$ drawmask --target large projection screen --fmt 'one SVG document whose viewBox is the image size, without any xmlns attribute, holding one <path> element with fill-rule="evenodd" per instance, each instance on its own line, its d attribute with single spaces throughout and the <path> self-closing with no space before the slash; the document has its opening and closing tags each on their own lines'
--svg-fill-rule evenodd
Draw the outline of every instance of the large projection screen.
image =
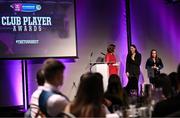
<svg viewBox="0 0 180 118">
<path fill-rule="evenodd" d="M 59 57 L 77 57 L 76 27 L 75 8 L 75 0 L 28 0 L 24 2 L 15 0 L 0 0 L 0 59 L 14 59 L 24 58 Z"/>
</svg>

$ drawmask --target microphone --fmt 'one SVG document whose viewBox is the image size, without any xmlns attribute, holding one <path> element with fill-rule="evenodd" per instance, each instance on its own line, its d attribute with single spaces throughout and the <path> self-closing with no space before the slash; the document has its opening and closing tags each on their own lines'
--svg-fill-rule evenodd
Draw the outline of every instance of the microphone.
<svg viewBox="0 0 180 118">
<path fill-rule="evenodd" d="M 91 52 L 90 57 L 90 65 L 92 65 L 92 60 L 93 52 Z"/>
<path fill-rule="evenodd" d="M 92 51 L 90 55 L 92 58 L 93 53 Z"/>
<path fill-rule="evenodd" d="M 105 56 L 106 54 L 102 52 L 100 53 Z"/>
</svg>

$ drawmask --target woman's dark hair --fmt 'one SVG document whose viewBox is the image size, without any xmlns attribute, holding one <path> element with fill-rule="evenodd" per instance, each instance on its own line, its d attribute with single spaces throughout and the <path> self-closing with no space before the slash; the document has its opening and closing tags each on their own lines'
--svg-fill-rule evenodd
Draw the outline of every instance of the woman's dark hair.
<svg viewBox="0 0 180 118">
<path fill-rule="evenodd" d="M 170 80 L 171 84 L 172 96 L 175 96 L 176 95 L 177 87 L 178 89 L 177 84 L 177 72 L 171 72 L 168 76 Z"/>
<path fill-rule="evenodd" d="M 156 88 L 162 88 L 164 96 L 167 98 L 171 97 L 172 96 L 171 87 L 171 82 L 168 76 L 166 75 L 168 74 L 162 73 L 158 76 L 156 86 Z"/>
<path fill-rule="evenodd" d="M 152 49 L 150 53 L 150 57 L 152 58 L 152 54 L 154 50 L 156 53 L 156 60 L 158 58 L 157 51 L 156 49 Z"/>
<path fill-rule="evenodd" d="M 178 75 L 180 75 L 180 65 L 179 63 L 177 70 Z"/>
<path fill-rule="evenodd" d="M 120 105 L 121 105 L 126 107 L 128 104 L 128 99 L 126 94 L 122 87 L 121 83 L 120 78 L 118 75 L 114 74 L 113 74 L 111 75 L 110 76 L 108 82 L 108 84 L 107 91 L 106 91 L 104 96 L 105 96 L 106 99 L 110 100 L 113 104 L 109 107 L 107 108 L 111 111 L 109 112 L 113 112 L 113 107 L 112 109 L 113 105 L 117 104 Z"/>
<path fill-rule="evenodd" d="M 135 48 L 135 53 L 139 53 L 135 45 L 133 44 L 132 44 L 129 46 Z M 129 51 L 130 53 L 131 55 L 131 51 Z"/>
<path fill-rule="evenodd" d="M 177 88 L 176 85 L 177 72 L 171 72 L 168 76 L 171 82 L 171 87 L 175 88 L 176 89 Z"/>
<path fill-rule="evenodd" d="M 103 76 L 99 73 L 91 73 L 90 72 L 83 74 L 80 78 L 80 83 L 77 92 L 76 97 L 71 107 L 71 113 L 78 117 L 97 117 L 103 115 L 101 114 L 100 114 L 102 109 L 103 95 L 104 91 L 103 86 Z M 91 114 L 90 116 L 86 116 L 87 114 Z M 88 112 L 90 113 L 87 113 Z"/>
<path fill-rule="evenodd" d="M 116 46 L 114 44 L 110 44 L 109 46 L 108 44 L 107 52 L 109 53 L 113 53 L 115 49 Z"/>
<path fill-rule="evenodd" d="M 180 65 L 179 63 L 177 70 L 177 79 L 176 77 L 177 84 L 176 82 L 177 85 L 180 84 Z"/>
<path fill-rule="evenodd" d="M 107 92 L 113 94 L 117 94 L 121 96 L 122 96 L 123 92 L 122 86 L 120 81 L 120 77 L 118 75 L 114 74 L 110 75 L 108 82 Z"/>
</svg>

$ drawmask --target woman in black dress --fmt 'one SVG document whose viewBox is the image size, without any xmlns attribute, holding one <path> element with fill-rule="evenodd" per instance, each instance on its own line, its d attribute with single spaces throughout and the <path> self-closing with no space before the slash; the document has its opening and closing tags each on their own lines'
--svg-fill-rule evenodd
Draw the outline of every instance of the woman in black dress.
<svg viewBox="0 0 180 118">
<path fill-rule="evenodd" d="M 140 72 L 141 56 L 141 55 L 137 50 L 136 46 L 135 45 L 131 45 L 130 48 L 130 50 L 127 56 L 126 63 L 126 74 L 128 78 L 128 83 L 126 87 L 126 90 L 129 95 L 130 93 L 130 91 L 134 89 L 137 91 L 137 97 L 138 95 L 138 83 Z"/>
<path fill-rule="evenodd" d="M 153 84 L 155 87 L 157 83 L 156 84 L 156 80 L 159 74 L 160 74 L 160 70 L 163 68 L 163 64 L 161 59 L 158 57 L 157 52 L 155 49 L 152 49 L 150 54 L 150 58 L 147 59 L 146 63 L 146 67 L 148 74 L 149 79 L 151 84 Z"/>
</svg>

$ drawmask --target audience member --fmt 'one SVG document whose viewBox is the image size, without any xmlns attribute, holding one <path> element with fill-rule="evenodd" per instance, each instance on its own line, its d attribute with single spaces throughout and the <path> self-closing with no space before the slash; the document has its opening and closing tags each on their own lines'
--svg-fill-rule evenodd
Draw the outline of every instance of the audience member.
<svg viewBox="0 0 180 118">
<path fill-rule="evenodd" d="M 43 86 L 45 82 L 44 76 L 41 69 L 37 72 L 36 78 L 36 82 L 37 80 L 38 87 L 33 93 L 31 97 L 30 104 L 30 113 L 32 118 L 36 117 L 37 114 L 41 114 L 41 116 L 44 115 L 40 113 L 38 99 L 39 101 L 39 97 L 43 89 Z"/>
<path fill-rule="evenodd" d="M 168 76 L 166 75 L 168 74 L 162 73 L 158 76 L 156 84 L 156 88 L 162 88 L 162 92 L 165 99 L 168 98 L 170 98 L 172 96 L 171 87 L 171 82 Z"/>
<path fill-rule="evenodd" d="M 43 67 L 37 73 L 37 79 L 38 87 L 36 91 L 32 94 L 30 104 L 30 113 L 32 118 L 39 117 L 47 117 L 54 116 L 52 117 L 60 116 L 65 113 L 74 115 L 76 117 L 105 117 L 107 110 L 105 105 L 107 105 L 110 112 L 113 113 L 113 107 L 118 105 L 120 109 L 120 107 L 128 107 L 128 99 L 127 95 L 123 89 L 120 81 L 120 77 L 114 73 L 109 77 L 107 90 L 104 94 L 103 83 L 103 76 L 99 73 L 94 73 L 90 72 L 83 74 L 80 78 L 80 83 L 74 100 L 70 104 L 68 98 L 58 90 L 58 87 L 63 85 L 64 73 L 65 67 L 63 63 L 57 60 L 53 59 L 48 59 L 43 63 Z M 155 89 L 162 88 L 163 98 L 154 106 L 154 110 L 152 114 L 153 117 L 177 116 L 180 112 L 180 64 L 177 69 L 177 73 L 175 72 L 170 73 L 168 76 L 163 73 L 158 76 Z M 171 91 L 173 87 L 173 92 Z"/>
<path fill-rule="evenodd" d="M 39 105 L 41 112 L 47 116 L 57 116 L 62 112 L 63 112 L 65 107 L 68 103 L 69 99 L 58 90 L 58 87 L 63 85 L 63 83 L 64 75 L 63 77 L 65 67 L 63 63 L 57 60 L 53 59 L 47 59 L 44 63 L 42 69 L 42 70 L 44 74 L 45 81 L 44 88 L 39 97 Z"/>
<path fill-rule="evenodd" d="M 103 86 L 103 78 L 101 74 L 95 73 L 86 73 L 82 75 L 80 79 L 80 83 L 78 88 L 76 96 L 73 102 L 71 103 L 66 107 L 65 112 L 70 113 L 77 117 L 105 117 L 106 112 L 105 107 L 103 104 L 103 91 L 104 93 Z"/>
<path fill-rule="evenodd" d="M 172 116 L 175 116 L 176 114 L 176 117 L 179 116 L 180 106 L 180 73 L 179 72 L 178 75 L 176 81 L 177 91 L 177 95 L 174 97 L 170 98 L 166 100 L 164 100 L 156 104 L 154 109 L 153 116 L 156 117 Z M 180 65 L 179 64 L 178 69 L 180 69 Z M 173 115 L 171 114 L 176 113 Z M 179 70 L 178 73 L 179 71 L 180 72 Z"/>
<path fill-rule="evenodd" d="M 127 106 L 127 97 L 122 87 L 119 76 L 117 75 L 113 74 L 109 77 L 107 90 L 104 95 L 107 100 L 111 101 L 112 104 L 109 106 L 108 107 L 109 110 L 112 114 L 113 110 L 113 106 L 117 105 L 120 106 Z"/>
<path fill-rule="evenodd" d="M 177 72 L 171 72 L 168 76 L 171 82 L 172 96 L 174 96 L 178 93 L 176 91 L 177 89 L 176 83 L 177 77 Z"/>
</svg>

